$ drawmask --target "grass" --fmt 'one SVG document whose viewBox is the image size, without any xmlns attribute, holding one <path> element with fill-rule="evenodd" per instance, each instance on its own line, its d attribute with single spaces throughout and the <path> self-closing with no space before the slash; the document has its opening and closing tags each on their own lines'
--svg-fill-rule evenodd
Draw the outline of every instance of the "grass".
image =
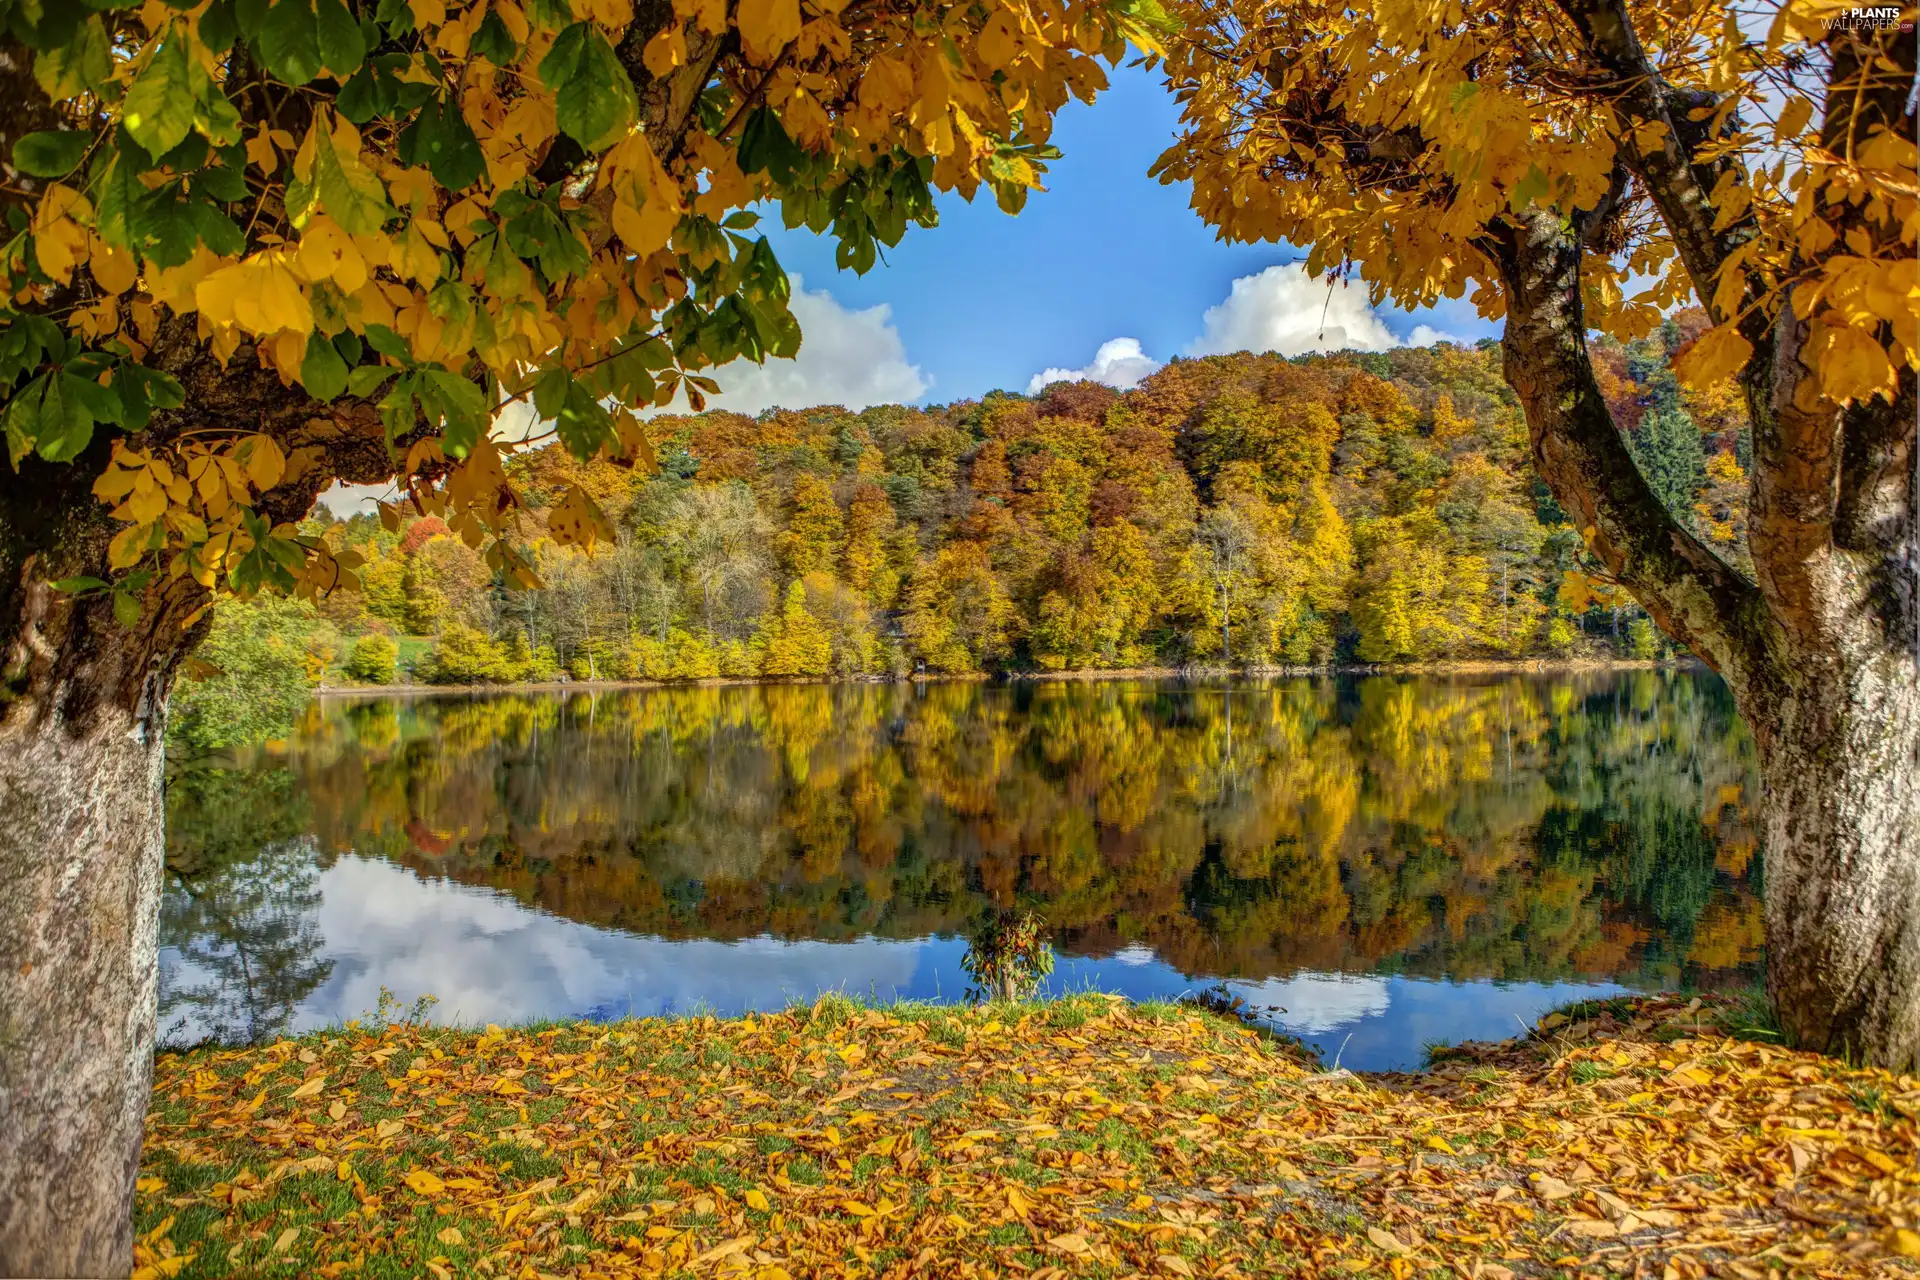
<svg viewBox="0 0 1920 1280">
<path fill-rule="evenodd" d="M 478 1029 L 355 1025 L 261 1047 L 160 1055 L 136 1211 L 141 1280 L 162 1276 L 781 1276 L 989 1274 L 1048 1268 L 1053 1276 L 1312 1275 L 1573 1274 L 1582 1259 L 1621 1275 L 1721 1264 L 1893 1268 L 1916 1202 L 1914 1082 L 1729 1037 L 1712 1026 L 1734 1006 L 1667 1000 L 1608 1002 L 1536 1039 L 1449 1053 L 1426 1075 L 1328 1075 L 1232 1016 L 1081 993 L 1045 1003 L 972 1009 L 828 998 L 778 1014 Z M 1795 1097 L 1792 1142 L 1833 1177 L 1794 1181 L 1776 1099 Z M 1559 1178 L 1574 1194 L 1545 1199 L 1534 1176 Z M 1614 1216 L 1598 1190 L 1648 1217 Z"/>
</svg>

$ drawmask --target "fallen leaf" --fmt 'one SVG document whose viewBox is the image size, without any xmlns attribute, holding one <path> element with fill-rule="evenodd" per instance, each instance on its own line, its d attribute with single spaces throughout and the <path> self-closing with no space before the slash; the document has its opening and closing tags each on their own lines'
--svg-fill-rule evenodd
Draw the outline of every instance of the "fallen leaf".
<svg viewBox="0 0 1920 1280">
<path fill-rule="evenodd" d="M 764 1193 L 758 1189 L 750 1189 L 744 1193 L 743 1200 L 748 1208 L 760 1212 L 770 1212 L 770 1202 Z"/>
<path fill-rule="evenodd" d="M 1407 1246 L 1392 1233 L 1377 1226 L 1369 1226 L 1366 1230 L 1367 1237 L 1375 1246 L 1395 1255 L 1402 1255 L 1410 1252 Z"/>
<path fill-rule="evenodd" d="M 335 1100 L 330 1106 L 328 1110 L 329 1117 L 336 1122 L 344 1118 L 347 1110 L 343 1101 Z"/>
<path fill-rule="evenodd" d="M 314 1096 L 324 1089 L 327 1077 L 323 1074 L 304 1082 L 289 1094 L 290 1099 L 300 1099 Z"/>
<path fill-rule="evenodd" d="M 458 1246 L 464 1242 L 464 1238 L 460 1230 L 456 1227 L 449 1226 L 437 1233 L 436 1238 L 438 1242 L 449 1247 Z"/>
<path fill-rule="evenodd" d="M 1085 1236 L 1077 1232 L 1051 1236 L 1048 1241 L 1049 1247 L 1056 1251 L 1073 1255 L 1088 1253 L 1091 1247 Z"/>
<path fill-rule="evenodd" d="M 420 1195 L 430 1197 L 440 1194 L 445 1188 L 443 1181 L 435 1175 L 423 1169 L 413 1169 L 406 1174 L 404 1179 L 407 1186 Z"/>
<path fill-rule="evenodd" d="M 385 1119 L 378 1122 L 375 1132 L 379 1139 L 388 1139 L 402 1132 L 405 1128 L 404 1122 L 396 1119 Z"/>
<path fill-rule="evenodd" d="M 1578 1193 L 1574 1187 L 1549 1175 L 1537 1173 L 1530 1176 L 1531 1188 L 1540 1199 L 1551 1202 L 1571 1197 Z"/>
<path fill-rule="evenodd" d="M 300 1228 L 296 1226 L 291 1226 L 282 1231 L 272 1246 L 272 1252 L 278 1253 L 287 1251 L 296 1241 L 300 1233 Z"/>
</svg>

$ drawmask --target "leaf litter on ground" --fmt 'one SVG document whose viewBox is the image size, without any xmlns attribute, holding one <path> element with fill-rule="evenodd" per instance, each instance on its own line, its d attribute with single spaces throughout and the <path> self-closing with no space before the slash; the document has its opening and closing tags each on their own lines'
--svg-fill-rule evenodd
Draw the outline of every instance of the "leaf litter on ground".
<svg viewBox="0 0 1920 1280">
<path fill-rule="evenodd" d="M 1920 1081 L 1730 1036 L 1719 1001 L 1622 1000 L 1546 1018 L 1527 1040 L 1443 1051 L 1430 1071 L 1383 1076 L 1323 1071 L 1291 1043 L 1192 1008 L 1082 995 L 1023 1006 L 868 1008 L 835 996 L 779 1014 L 572 1024 L 524 1030 L 354 1026 L 248 1049 L 206 1049 L 159 1056 L 136 1211 L 138 1277 L 259 1276 L 735 1277 L 888 1276 L 1373 1276 L 1407 1277 L 1920 1275 Z"/>
</svg>

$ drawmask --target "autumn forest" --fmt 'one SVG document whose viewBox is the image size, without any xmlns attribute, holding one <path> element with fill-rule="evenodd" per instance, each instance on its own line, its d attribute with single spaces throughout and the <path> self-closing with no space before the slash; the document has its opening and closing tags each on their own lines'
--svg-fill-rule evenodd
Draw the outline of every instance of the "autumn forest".
<svg viewBox="0 0 1920 1280">
<path fill-rule="evenodd" d="M 317 609 L 279 609 L 270 631 L 299 652 L 312 679 L 478 683 L 571 677 L 656 680 L 1195 666 L 1294 666 L 1547 656 L 1668 656 L 1673 648 L 1627 594 L 1608 580 L 1529 466 L 1523 421 L 1492 344 L 1286 358 L 1245 354 L 1176 362 L 1127 393 L 1084 382 L 930 408 L 894 406 L 655 417 L 647 427 L 657 468 L 579 463 L 555 445 L 510 460 L 538 523 L 570 518 L 561 496 L 577 483 L 612 526 L 592 553 L 536 536 L 529 552 L 547 591 L 508 591 L 480 555 L 434 517 L 336 522 L 327 537 L 364 555 L 361 592 L 322 598 Z M 1685 312 L 1646 339 L 1595 344 L 1604 384 L 1651 484 L 1731 561 L 1743 557 L 1745 417 L 1740 398 L 1681 389 L 1669 366 L 1703 321 Z M 230 602 L 215 633 L 249 625 L 252 605 Z"/>
</svg>

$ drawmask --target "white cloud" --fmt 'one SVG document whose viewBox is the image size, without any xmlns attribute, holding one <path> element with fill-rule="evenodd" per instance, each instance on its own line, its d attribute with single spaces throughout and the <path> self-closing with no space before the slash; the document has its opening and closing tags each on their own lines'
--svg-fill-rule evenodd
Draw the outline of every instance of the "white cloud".
<svg viewBox="0 0 1920 1280">
<path fill-rule="evenodd" d="M 1036 395 L 1047 385 L 1056 382 L 1090 380 L 1122 390 L 1130 389 L 1161 367 L 1161 363 L 1146 355 L 1137 339 L 1119 336 L 1102 344 L 1090 365 L 1079 369 L 1049 368 L 1030 379 L 1026 394 Z"/>
<path fill-rule="evenodd" d="M 1415 326 L 1406 340 L 1406 345 L 1413 347 L 1425 347 L 1444 342 L 1467 345 L 1467 341 L 1459 336 L 1423 323 Z"/>
<path fill-rule="evenodd" d="M 1202 334 L 1187 349 L 1193 356 L 1243 351 L 1272 352 L 1285 356 L 1345 349 L 1379 351 L 1402 344 L 1370 306 L 1364 286 L 1346 280 L 1311 279 L 1302 266 L 1275 265 L 1255 275 L 1236 278 L 1227 299 L 1204 314 Z"/>
<path fill-rule="evenodd" d="M 741 359 L 707 372 L 721 384 L 721 394 L 709 397 L 708 406 L 751 415 L 772 407 L 805 408 L 821 405 L 839 405 L 855 411 L 877 404 L 914 402 L 933 385 L 917 364 L 910 363 L 887 303 L 862 310 L 847 310 L 825 290 L 807 292 L 799 275 L 792 275 L 791 307 L 804 335 L 799 355 L 792 359 L 769 359 L 762 365 Z M 338 483 L 320 496 L 340 516 L 373 510 L 377 499 L 391 500 L 399 492 L 393 484 L 363 486 Z M 523 439 L 546 428 L 525 405 L 511 405 L 496 417 L 492 435 L 505 442 Z M 667 412 L 687 412 L 684 396 L 679 396 Z"/>
<path fill-rule="evenodd" d="M 1285 356 L 1342 350 L 1381 351 L 1400 346 L 1429 346 L 1439 342 L 1463 343 L 1468 340 L 1425 323 L 1417 324 L 1405 338 L 1399 337 L 1369 302 L 1365 286 L 1348 280 L 1311 279 L 1300 265 L 1277 265 L 1233 281 L 1228 297 L 1203 313 L 1201 334 L 1186 346 L 1186 354 L 1196 356 L 1239 352 L 1276 353 Z M 1092 362 L 1083 369 L 1049 368 L 1030 379 L 1026 393 L 1034 395 L 1051 382 L 1087 379 L 1128 390 L 1162 366 L 1134 338 L 1118 337 L 1103 344 Z"/>
<path fill-rule="evenodd" d="M 761 365 L 742 359 L 708 372 L 720 383 L 722 393 L 709 399 L 709 406 L 751 415 L 771 407 L 804 408 L 820 405 L 837 405 L 856 410 L 879 404 L 912 402 L 926 393 L 932 385 L 918 365 L 910 363 L 887 303 L 862 310 L 847 310 L 825 290 L 807 292 L 800 277 L 795 274 L 790 305 L 804 335 L 798 355 L 792 359 L 770 359 Z"/>
</svg>

